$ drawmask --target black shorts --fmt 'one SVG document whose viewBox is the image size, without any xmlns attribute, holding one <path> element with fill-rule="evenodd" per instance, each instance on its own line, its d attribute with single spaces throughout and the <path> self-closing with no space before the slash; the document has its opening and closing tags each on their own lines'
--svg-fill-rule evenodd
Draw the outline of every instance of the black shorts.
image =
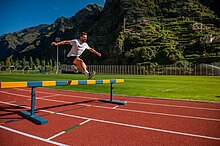
<svg viewBox="0 0 220 146">
<path fill-rule="evenodd" d="M 78 57 L 76 56 L 69 56 L 71 57 L 67 57 L 70 64 L 72 65 L 74 60 Z"/>
</svg>

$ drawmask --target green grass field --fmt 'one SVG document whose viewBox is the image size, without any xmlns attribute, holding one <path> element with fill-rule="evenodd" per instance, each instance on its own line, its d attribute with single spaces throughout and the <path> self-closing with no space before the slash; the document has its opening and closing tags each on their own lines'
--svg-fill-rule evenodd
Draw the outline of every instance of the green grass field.
<svg viewBox="0 0 220 146">
<path fill-rule="evenodd" d="M 116 94 L 132 96 L 152 97 L 159 98 L 185 99 L 190 100 L 194 100 L 211 101 L 220 102 L 220 76 L 158 76 L 136 75 L 97 75 L 92 79 L 125 79 L 125 84 L 114 84 L 114 93 Z M 40 74 L 0 74 L 0 81 L 28 81 L 57 80 L 85 80 L 86 78 L 84 74 L 58 74 L 60 75 L 53 74 L 49 75 L 45 74 L 46 75 Z M 86 92 L 101 93 L 109 93 L 109 84 L 103 84 L 101 85 L 88 85 L 72 86 L 68 86 L 50 87 L 50 88 L 66 90 Z"/>
</svg>

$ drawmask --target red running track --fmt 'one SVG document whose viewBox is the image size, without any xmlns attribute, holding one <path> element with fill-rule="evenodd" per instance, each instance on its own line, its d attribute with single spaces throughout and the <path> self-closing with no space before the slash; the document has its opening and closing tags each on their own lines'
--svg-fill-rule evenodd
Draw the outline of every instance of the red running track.
<svg viewBox="0 0 220 146">
<path fill-rule="evenodd" d="M 37 88 L 36 93 L 36 106 L 37 110 L 36 114 L 48 120 L 48 124 L 41 125 L 37 125 L 19 116 L 18 113 L 22 110 L 30 110 L 30 88 L 18 88 L 14 89 L 0 89 L 0 146 L 25 145 L 76 145 L 113 146 L 155 145 L 179 146 L 183 145 L 214 146 L 220 145 L 220 103 L 213 103 L 190 101 L 171 100 L 148 98 L 142 98 L 122 96 L 114 96 L 116 100 L 128 101 L 126 106 L 119 106 L 112 104 L 99 102 L 98 98 L 109 98 L 110 95 L 75 92 Z"/>
</svg>

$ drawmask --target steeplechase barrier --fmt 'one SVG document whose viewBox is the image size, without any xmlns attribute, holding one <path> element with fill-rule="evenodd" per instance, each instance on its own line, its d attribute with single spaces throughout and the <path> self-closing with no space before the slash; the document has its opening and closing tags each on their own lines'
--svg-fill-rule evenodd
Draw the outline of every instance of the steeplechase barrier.
<svg viewBox="0 0 220 146">
<path fill-rule="evenodd" d="M 22 111 L 21 110 L 20 115 L 32 121 L 33 122 L 41 125 L 42 124 L 46 124 L 49 122 L 41 117 L 40 117 L 35 114 L 35 109 L 36 91 L 36 87 L 56 86 L 62 86 L 81 85 L 100 84 L 110 84 L 110 98 L 109 100 L 105 99 L 99 99 L 99 101 L 116 104 L 121 105 L 126 105 L 126 102 L 118 101 L 114 100 L 113 97 L 113 88 L 114 90 L 113 84 L 116 83 L 124 83 L 124 79 L 111 79 L 109 80 L 74 80 L 56 81 L 31 81 L 13 82 L 0 82 L 0 89 L 7 88 L 20 88 L 24 87 L 24 88 L 28 87 L 31 88 L 31 112 L 26 111 Z"/>
</svg>

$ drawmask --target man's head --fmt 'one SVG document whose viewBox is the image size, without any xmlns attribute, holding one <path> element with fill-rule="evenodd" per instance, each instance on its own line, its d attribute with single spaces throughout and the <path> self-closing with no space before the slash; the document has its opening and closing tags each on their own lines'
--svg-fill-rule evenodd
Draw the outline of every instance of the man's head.
<svg viewBox="0 0 220 146">
<path fill-rule="evenodd" d="M 80 41 L 83 43 L 87 41 L 87 33 L 86 32 L 82 32 L 80 36 Z"/>
</svg>

